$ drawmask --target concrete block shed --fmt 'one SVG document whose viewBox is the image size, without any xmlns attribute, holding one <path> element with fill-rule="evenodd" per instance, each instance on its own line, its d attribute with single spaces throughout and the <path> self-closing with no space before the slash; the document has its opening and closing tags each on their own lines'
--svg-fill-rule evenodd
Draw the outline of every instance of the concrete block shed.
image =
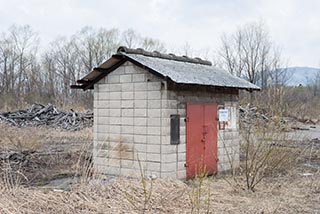
<svg viewBox="0 0 320 214">
<path fill-rule="evenodd" d="M 115 55 L 93 70 L 71 87 L 85 90 L 94 88 L 94 135 L 93 158 L 95 171 L 102 174 L 134 176 L 139 175 L 139 161 L 143 167 L 147 175 L 154 175 L 160 177 L 170 177 L 182 179 L 194 177 L 199 171 L 205 170 L 210 174 L 229 170 L 232 164 L 236 167 L 239 163 L 239 136 L 238 111 L 239 89 L 258 90 L 260 88 L 223 70 L 213 67 L 210 62 L 197 58 L 182 57 L 171 54 L 162 54 L 158 52 L 148 52 L 141 49 L 132 49 L 120 47 Z"/>
</svg>

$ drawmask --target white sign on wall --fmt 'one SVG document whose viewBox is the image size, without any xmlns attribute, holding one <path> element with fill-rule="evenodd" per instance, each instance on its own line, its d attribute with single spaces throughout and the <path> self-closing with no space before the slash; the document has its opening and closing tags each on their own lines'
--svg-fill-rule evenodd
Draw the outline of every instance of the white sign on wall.
<svg viewBox="0 0 320 214">
<path fill-rule="evenodd" d="M 219 115 L 219 122 L 227 122 L 229 119 L 229 110 L 227 109 L 219 109 L 218 113 Z"/>
</svg>

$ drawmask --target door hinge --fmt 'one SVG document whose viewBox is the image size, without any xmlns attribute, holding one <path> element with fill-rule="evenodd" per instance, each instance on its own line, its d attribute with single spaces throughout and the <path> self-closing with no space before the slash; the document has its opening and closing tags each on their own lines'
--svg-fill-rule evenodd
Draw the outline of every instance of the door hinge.
<svg viewBox="0 0 320 214">
<path fill-rule="evenodd" d="M 186 163 L 185 162 L 184 167 L 188 167 L 188 164 Z"/>
<path fill-rule="evenodd" d="M 185 122 L 189 122 L 189 118 L 187 116 L 184 120 Z"/>
</svg>

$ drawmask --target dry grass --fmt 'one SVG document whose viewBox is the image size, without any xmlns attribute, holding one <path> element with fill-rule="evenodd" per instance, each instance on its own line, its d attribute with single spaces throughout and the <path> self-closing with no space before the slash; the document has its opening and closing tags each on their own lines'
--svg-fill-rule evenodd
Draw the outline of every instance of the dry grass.
<svg viewBox="0 0 320 214">
<path fill-rule="evenodd" d="M 86 144 L 82 144 L 75 150 L 81 153 L 72 152 L 73 147 L 69 145 L 75 142 L 85 140 L 91 141 L 91 132 L 86 130 L 76 133 L 63 133 L 50 130 L 28 129 L 15 129 L 3 133 L 7 136 L 13 137 L 24 132 L 34 133 L 33 137 L 38 135 L 40 141 L 34 144 L 35 140 L 30 140 L 31 143 L 21 144 L 24 150 L 33 149 L 41 150 L 51 148 L 53 142 L 65 149 L 66 153 L 70 152 L 74 155 L 69 160 L 67 156 L 53 156 L 47 159 L 41 159 L 37 160 L 40 167 L 30 172 L 40 171 L 46 175 L 51 176 L 55 174 L 70 171 L 77 173 L 87 178 L 78 184 L 71 186 L 70 191 L 58 191 L 37 186 L 22 186 L 19 181 L 22 177 L 17 175 L 23 168 L 12 169 L 10 165 L 6 168 L 2 166 L 2 170 L 7 169 L 6 174 L 0 178 L 0 213 L 31 213 L 117 213 L 241 213 L 315 213 L 320 212 L 320 171 L 304 166 L 290 169 L 287 173 L 269 176 L 260 182 L 255 192 L 238 190 L 229 185 L 226 179 L 209 177 L 202 180 L 185 182 L 173 179 L 157 179 L 153 181 L 152 193 L 148 202 L 148 206 L 145 206 L 145 196 L 146 190 L 139 179 L 121 177 L 113 181 L 100 179 L 94 180 L 90 179 L 91 170 L 90 165 L 80 161 L 82 156 L 86 154 L 82 152 L 89 149 Z M 127 199 L 128 195 L 134 196 L 135 207 L 145 208 L 147 210 L 135 209 L 131 202 Z M 3 142 L 3 148 L 16 148 L 13 144 Z M 244 176 L 239 176 L 236 180 L 241 180 Z M 24 140 L 28 141 L 26 133 Z M 316 156 L 318 163 L 320 156 Z"/>
<path fill-rule="evenodd" d="M 69 176 L 75 174 L 84 174 L 83 170 L 84 168 L 82 164 L 84 159 L 91 155 L 91 147 L 87 146 L 92 144 L 92 129 L 85 129 L 81 131 L 73 132 L 66 132 L 36 127 L 20 128 L 0 124 L 0 175 L 3 179 L 11 181 L 10 186 L 17 184 L 44 184 L 53 178 L 58 177 Z M 8 159 L 2 159 L 5 157 L 11 157 Z"/>
<path fill-rule="evenodd" d="M 143 197 L 143 189 L 141 186 L 140 181 L 126 178 L 119 178 L 114 183 L 107 185 L 103 183 L 93 182 L 86 185 L 74 186 L 71 191 L 65 192 L 50 191 L 46 190 L 31 188 L 24 188 L 20 187 L 12 190 L 0 190 L 0 212 L 3 213 L 140 213 L 141 211 L 134 210 L 126 198 L 126 191 L 130 191 L 138 197 Z M 210 186 L 210 210 L 202 209 L 202 213 L 311 213 L 315 213 L 320 211 L 320 194 L 319 190 L 320 186 L 320 174 L 305 177 L 294 173 L 292 175 L 284 177 L 274 178 L 263 182 L 255 193 L 244 191 L 237 192 L 222 179 L 216 179 Z M 158 179 L 154 181 L 154 186 L 149 208 L 145 213 L 190 213 L 192 203 L 188 194 L 192 191 L 192 186 L 178 180 L 166 179 Z"/>
</svg>

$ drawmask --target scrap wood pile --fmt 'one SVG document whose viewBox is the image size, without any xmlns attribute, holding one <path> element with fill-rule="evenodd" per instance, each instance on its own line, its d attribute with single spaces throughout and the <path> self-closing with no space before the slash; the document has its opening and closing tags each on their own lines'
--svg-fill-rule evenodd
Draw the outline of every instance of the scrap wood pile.
<svg viewBox="0 0 320 214">
<path fill-rule="evenodd" d="M 250 106 L 245 107 L 239 106 L 239 110 L 240 120 L 243 125 L 248 125 L 253 123 L 255 124 L 260 123 L 258 124 L 263 124 L 271 120 L 270 119 L 270 118 L 266 116 L 266 114 L 261 113 L 258 109 L 257 107 L 248 107 Z"/>
<path fill-rule="evenodd" d="M 45 126 L 57 129 L 61 129 L 73 131 L 82 129 L 86 127 L 91 127 L 93 123 L 93 112 L 89 111 L 83 112 L 85 113 L 76 112 L 72 110 L 68 112 L 58 109 L 54 105 L 50 104 L 46 106 L 39 104 L 33 104 L 31 107 L 24 110 L 19 110 L 11 112 L 0 112 L 0 122 L 4 122 L 18 127 L 39 126 Z"/>
</svg>

